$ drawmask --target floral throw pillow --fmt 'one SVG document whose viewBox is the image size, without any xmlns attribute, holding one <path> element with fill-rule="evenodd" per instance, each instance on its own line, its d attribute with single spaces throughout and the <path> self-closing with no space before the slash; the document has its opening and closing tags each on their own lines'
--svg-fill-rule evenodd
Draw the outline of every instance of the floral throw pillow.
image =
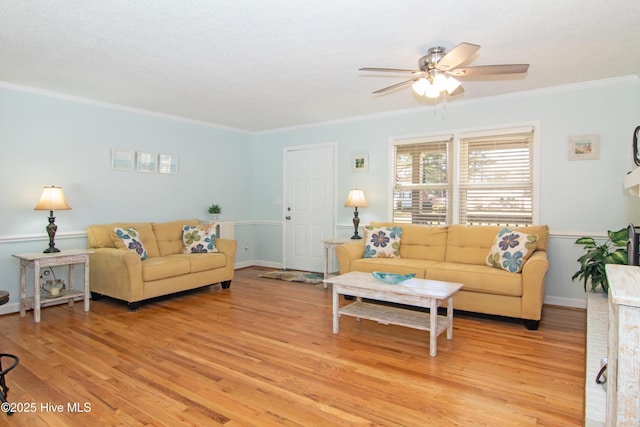
<svg viewBox="0 0 640 427">
<path fill-rule="evenodd" d="M 363 258 L 371 258 L 380 257 L 395 258 L 400 257 L 400 244 L 402 232 L 402 227 L 379 227 L 367 226 L 364 227 L 365 237 L 365 247 L 363 255 Z"/>
<path fill-rule="evenodd" d="M 535 250 L 538 242 L 538 236 L 517 231 L 513 231 L 506 227 L 501 229 L 496 238 L 486 261 L 487 265 L 505 270 L 511 272 L 520 272 L 525 262 Z"/>
<path fill-rule="evenodd" d="M 114 231 L 119 239 L 120 238 L 125 247 L 130 251 L 137 253 L 141 260 L 147 259 L 148 255 L 147 251 L 144 246 L 140 238 L 140 234 L 135 228 L 131 227 L 125 228 L 115 227 Z"/>
<path fill-rule="evenodd" d="M 215 246 L 215 225 L 211 224 L 204 224 L 202 225 L 193 226 L 187 225 L 183 226 L 183 253 L 212 253 L 219 252 Z"/>
</svg>

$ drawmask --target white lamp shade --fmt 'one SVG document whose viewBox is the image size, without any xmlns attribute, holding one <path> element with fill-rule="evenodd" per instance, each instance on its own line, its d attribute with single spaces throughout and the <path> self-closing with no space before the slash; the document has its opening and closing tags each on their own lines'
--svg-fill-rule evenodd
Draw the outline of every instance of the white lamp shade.
<svg viewBox="0 0 640 427">
<path fill-rule="evenodd" d="M 363 191 L 359 189 L 352 189 L 349 193 L 347 200 L 344 206 L 347 207 L 367 207 L 368 205 L 365 198 Z"/>
<path fill-rule="evenodd" d="M 426 87 L 430 85 L 430 84 L 427 79 L 423 78 L 421 78 L 412 84 L 412 88 L 418 95 L 423 96 L 424 96 L 426 88 Z"/>
<path fill-rule="evenodd" d="M 443 74 L 437 74 L 434 78 L 433 80 L 433 84 L 438 91 L 440 92 L 445 90 L 446 89 L 447 81 L 447 77 Z"/>
<path fill-rule="evenodd" d="M 51 186 L 53 187 L 44 187 L 42 192 L 41 197 L 36 206 L 33 210 L 47 210 L 51 211 L 58 210 L 69 210 L 71 209 L 66 200 L 63 191 L 61 187 Z"/>
<path fill-rule="evenodd" d="M 460 85 L 461 84 L 459 81 L 452 77 L 448 77 L 445 86 L 445 88 L 448 94 L 452 94 Z"/>
<path fill-rule="evenodd" d="M 429 84 L 426 88 L 424 96 L 425 96 L 429 98 L 438 98 L 440 94 L 440 92 L 435 85 Z"/>
</svg>

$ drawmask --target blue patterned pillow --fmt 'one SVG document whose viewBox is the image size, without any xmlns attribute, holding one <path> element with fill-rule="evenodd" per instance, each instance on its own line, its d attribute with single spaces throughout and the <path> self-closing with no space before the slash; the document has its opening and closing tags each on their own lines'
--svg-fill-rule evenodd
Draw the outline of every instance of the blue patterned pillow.
<svg viewBox="0 0 640 427">
<path fill-rule="evenodd" d="M 487 265 L 505 270 L 511 272 L 520 272 L 526 261 L 535 250 L 538 242 L 538 236 L 517 231 L 513 231 L 506 227 L 501 229 L 496 238 L 486 261 Z"/>
<path fill-rule="evenodd" d="M 115 227 L 114 231 L 119 239 L 120 239 L 124 245 L 124 247 L 130 251 L 137 253 L 140 257 L 142 261 L 143 260 L 147 259 L 148 255 L 147 251 L 144 246 L 141 240 L 139 232 L 135 228 L 131 227 L 125 228 Z"/>
<path fill-rule="evenodd" d="M 377 257 L 396 258 L 400 257 L 400 244 L 402 232 L 401 227 L 379 227 L 367 226 L 364 227 L 365 239 L 365 250 L 364 248 L 363 258 L 373 258 Z"/>
<path fill-rule="evenodd" d="M 215 246 L 215 224 L 204 224 L 202 225 L 193 226 L 187 225 L 183 226 L 183 253 L 212 253 L 219 252 Z"/>
</svg>

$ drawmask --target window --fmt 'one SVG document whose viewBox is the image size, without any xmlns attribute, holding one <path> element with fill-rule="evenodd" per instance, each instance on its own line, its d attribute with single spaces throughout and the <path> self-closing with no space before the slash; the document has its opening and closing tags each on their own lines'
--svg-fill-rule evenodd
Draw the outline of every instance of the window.
<svg viewBox="0 0 640 427">
<path fill-rule="evenodd" d="M 534 132 L 533 127 L 482 132 L 464 133 L 435 137 L 403 140 L 394 142 L 395 178 L 393 197 L 393 221 L 401 223 L 417 223 L 439 225 L 454 223 L 484 225 L 528 225 L 534 223 Z"/>
<path fill-rule="evenodd" d="M 450 222 L 451 207 L 450 206 L 452 186 L 451 169 L 449 165 L 452 157 L 453 140 L 451 136 L 444 136 L 428 139 L 424 139 L 397 145 L 395 147 L 395 182 L 393 198 L 394 207 L 393 222 L 431 224 L 436 225 Z"/>
</svg>

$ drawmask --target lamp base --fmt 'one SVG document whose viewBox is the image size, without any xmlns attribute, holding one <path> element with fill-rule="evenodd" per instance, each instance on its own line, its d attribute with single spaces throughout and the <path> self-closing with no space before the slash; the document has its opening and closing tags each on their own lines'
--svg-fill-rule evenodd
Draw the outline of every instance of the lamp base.
<svg viewBox="0 0 640 427">
<path fill-rule="evenodd" d="M 57 227 L 55 223 L 55 218 L 53 215 L 53 211 L 50 211 L 50 216 L 48 219 L 49 223 L 46 227 L 46 230 L 49 237 L 49 247 L 42 252 L 45 253 L 56 253 L 61 251 L 55 247 L 54 239 L 57 231 Z"/>
<path fill-rule="evenodd" d="M 355 207 L 353 222 L 354 228 L 354 235 L 350 238 L 353 239 L 362 239 L 358 232 L 358 228 L 360 220 L 358 216 L 358 214 L 357 207 Z"/>
</svg>

